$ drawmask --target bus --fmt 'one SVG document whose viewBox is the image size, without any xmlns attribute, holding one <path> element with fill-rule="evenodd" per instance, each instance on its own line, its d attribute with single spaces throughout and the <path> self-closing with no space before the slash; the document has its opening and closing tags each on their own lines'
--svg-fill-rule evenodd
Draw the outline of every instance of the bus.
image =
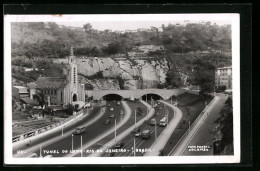
<svg viewBox="0 0 260 171">
<path fill-rule="evenodd" d="M 159 122 L 159 126 L 164 126 L 164 128 L 167 124 L 167 117 L 163 117 Z"/>
</svg>

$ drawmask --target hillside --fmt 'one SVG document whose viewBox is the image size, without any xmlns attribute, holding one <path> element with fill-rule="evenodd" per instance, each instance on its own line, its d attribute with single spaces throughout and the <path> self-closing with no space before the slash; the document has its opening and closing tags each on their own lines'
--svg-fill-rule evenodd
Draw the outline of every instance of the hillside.
<svg viewBox="0 0 260 171">
<path fill-rule="evenodd" d="M 124 34 L 107 30 L 101 31 L 93 29 L 91 25 L 87 24 L 82 28 L 69 27 L 57 25 L 56 23 L 12 23 L 12 74 L 14 82 L 26 84 L 37 79 L 39 75 L 54 76 L 62 76 L 63 63 L 58 61 L 65 61 L 69 54 L 70 47 L 74 46 L 74 53 L 78 59 L 79 73 L 86 84 L 90 84 L 95 88 L 100 89 L 108 87 L 132 89 L 139 88 L 147 88 L 186 87 L 192 85 L 203 87 L 208 91 L 211 91 L 214 84 L 214 71 L 216 67 L 231 66 L 231 25 L 221 26 L 209 23 L 202 24 L 172 25 L 162 26 L 163 30 L 148 31 L 126 32 Z M 154 48 L 163 46 L 164 48 L 146 53 L 140 49 L 144 44 Z M 34 72 L 25 72 L 25 67 L 41 68 Z M 101 79 L 94 76 L 102 71 L 102 77 Z"/>
</svg>

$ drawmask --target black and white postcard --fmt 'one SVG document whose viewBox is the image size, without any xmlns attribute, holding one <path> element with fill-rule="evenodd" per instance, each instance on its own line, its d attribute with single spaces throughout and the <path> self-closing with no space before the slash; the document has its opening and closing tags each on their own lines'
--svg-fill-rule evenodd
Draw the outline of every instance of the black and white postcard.
<svg viewBox="0 0 260 171">
<path fill-rule="evenodd" d="M 4 22 L 4 129 L 4 164 L 187 164 L 220 163 L 240 163 L 240 42 L 239 14 L 219 14 L 148 14 L 52 15 L 4 15 Z"/>
</svg>

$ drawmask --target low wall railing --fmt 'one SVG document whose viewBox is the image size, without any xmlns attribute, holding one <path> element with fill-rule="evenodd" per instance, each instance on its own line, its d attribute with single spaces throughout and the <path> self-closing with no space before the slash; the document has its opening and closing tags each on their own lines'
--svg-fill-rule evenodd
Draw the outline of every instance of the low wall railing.
<svg viewBox="0 0 260 171">
<path fill-rule="evenodd" d="M 73 115 L 61 121 L 54 123 L 50 125 L 45 126 L 32 131 L 29 131 L 25 133 L 12 137 L 12 141 L 13 143 L 16 142 L 26 139 L 30 137 L 35 136 L 44 132 L 48 131 L 57 127 L 70 121 L 75 118 L 81 114 L 82 114 L 83 111 L 82 110 Z"/>
</svg>

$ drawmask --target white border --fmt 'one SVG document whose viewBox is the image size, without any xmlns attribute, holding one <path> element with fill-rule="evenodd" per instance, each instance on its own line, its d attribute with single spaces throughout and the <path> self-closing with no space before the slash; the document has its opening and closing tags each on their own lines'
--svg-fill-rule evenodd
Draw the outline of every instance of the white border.
<svg viewBox="0 0 260 171">
<path fill-rule="evenodd" d="M 57 15 L 5 15 L 4 18 L 4 91 L 4 163 L 7 164 L 189 164 L 218 163 L 240 163 L 240 85 L 240 22 L 239 14 L 221 14 L 135 14 L 127 15 L 123 14 L 117 15 L 64 15 L 61 16 Z M 11 82 L 11 22 L 69 22 L 80 22 L 87 21 L 85 22 L 96 21 L 174 21 L 172 20 L 179 21 L 190 20 L 191 22 L 204 20 L 213 21 L 230 20 L 232 24 L 232 62 L 233 92 L 234 140 L 234 156 L 186 156 L 152 157 L 127 157 L 127 160 L 117 157 L 108 158 L 98 157 L 76 158 L 55 158 L 47 159 L 49 158 L 13 158 L 12 155 L 12 130 L 11 99 L 12 95 Z"/>
</svg>

